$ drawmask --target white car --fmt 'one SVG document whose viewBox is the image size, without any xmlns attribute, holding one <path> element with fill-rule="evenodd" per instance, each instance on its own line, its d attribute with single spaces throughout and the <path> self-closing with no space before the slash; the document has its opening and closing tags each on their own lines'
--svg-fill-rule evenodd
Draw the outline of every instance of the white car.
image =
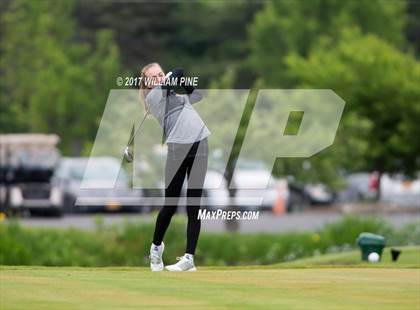
<svg viewBox="0 0 420 310">
<path fill-rule="evenodd" d="M 377 187 L 371 185 L 380 183 L 380 195 L 379 200 L 386 203 L 390 203 L 405 206 L 416 206 L 420 207 L 420 179 L 409 180 L 402 174 L 391 175 L 386 173 L 382 175 L 380 182 L 377 182 L 377 173 L 360 172 L 352 174 L 346 177 L 347 184 L 347 188 L 339 194 L 340 201 L 345 202 L 354 202 L 366 200 L 375 200 L 377 193 Z"/>
<path fill-rule="evenodd" d="M 219 172 L 215 170 L 208 169 L 206 173 L 201 201 L 201 208 L 204 208 L 208 210 L 215 209 L 219 209 L 226 208 L 229 204 L 229 192 L 227 186 L 226 181 L 223 175 Z M 186 204 L 186 194 L 187 182 L 185 178 L 183 186 L 182 195 L 179 205 L 183 208 Z"/>
<path fill-rule="evenodd" d="M 279 187 L 284 188 L 280 186 L 280 180 L 273 177 L 270 171 L 265 167 L 263 163 L 255 161 L 241 161 L 236 167 L 233 178 L 233 185 L 236 189 L 235 198 L 235 205 L 247 210 L 260 209 L 267 209 L 271 210 L 279 194 Z M 286 200 L 287 198 L 287 192 L 284 193 Z"/>
<path fill-rule="evenodd" d="M 371 182 L 373 175 L 367 172 L 359 172 L 350 174 L 345 177 L 346 188 L 339 193 L 339 201 L 344 202 L 354 202 L 374 199 L 376 195 L 376 189 L 371 187 Z"/>
<path fill-rule="evenodd" d="M 404 206 L 414 206 L 420 208 L 420 179 L 410 180 L 404 178 L 404 176 L 400 175 L 391 176 L 387 174 L 384 174 L 381 179 L 380 186 L 380 194 L 381 192 L 380 200 L 384 202 L 391 203 Z"/>
</svg>

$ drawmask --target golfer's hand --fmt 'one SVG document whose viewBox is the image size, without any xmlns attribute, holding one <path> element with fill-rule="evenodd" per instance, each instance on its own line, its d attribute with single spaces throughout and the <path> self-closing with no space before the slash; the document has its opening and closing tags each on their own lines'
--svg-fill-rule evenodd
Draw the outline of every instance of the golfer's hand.
<svg viewBox="0 0 420 310">
<path fill-rule="evenodd" d="M 181 68 L 175 68 L 167 74 L 167 78 L 170 78 L 172 82 L 172 79 L 176 79 L 177 80 L 177 84 L 175 85 L 170 85 L 173 86 L 181 86 L 180 82 L 181 76 L 182 78 L 184 74 L 184 70 Z M 165 77 L 166 79 L 166 76 Z"/>
<path fill-rule="evenodd" d="M 166 80 L 172 75 L 172 71 L 168 72 L 165 76 L 165 80 Z"/>
<path fill-rule="evenodd" d="M 164 85 L 162 85 L 162 89 L 166 89 L 164 90 L 170 89 L 176 86 L 180 86 L 180 79 L 183 75 L 184 74 L 184 70 L 181 68 L 174 68 L 173 70 L 168 72 L 165 76 L 164 81 L 166 82 L 169 78 L 170 80 L 170 82 L 168 86 L 165 82 Z M 177 82 L 176 85 L 174 85 L 170 84 L 171 83 L 175 80 L 175 77 Z"/>
</svg>

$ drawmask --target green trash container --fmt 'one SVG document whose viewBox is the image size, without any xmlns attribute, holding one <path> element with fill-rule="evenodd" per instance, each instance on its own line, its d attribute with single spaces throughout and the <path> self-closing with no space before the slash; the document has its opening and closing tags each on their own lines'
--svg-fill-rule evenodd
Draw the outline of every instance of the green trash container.
<svg viewBox="0 0 420 310">
<path fill-rule="evenodd" d="M 370 253 L 374 252 L 378 253 L 380 257 L 382 256 L 383 248 L 384 248 L 386 243 L 384 237 L 380 235 L 375 234 L 366 232 L 362 232 L 359 236 L 357 240 L 357 243 L 361 250 L 362 260 L 367 261 L 368 261 L 368 257 Z"/>
</svg>

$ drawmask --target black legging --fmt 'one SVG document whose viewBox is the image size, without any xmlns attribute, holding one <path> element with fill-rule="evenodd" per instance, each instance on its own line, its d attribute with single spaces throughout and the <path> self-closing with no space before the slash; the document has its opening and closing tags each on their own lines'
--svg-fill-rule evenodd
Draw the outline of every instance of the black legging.
<svg viewBox="0 0 420 310">
<path fill-rule="evenodd" d="M 187 213 L 188 217 L 186 253 L 194 255 L 201 227 L 201 222 L 198 216 L 200 207 L 200 203 L 208 161 L 208 149 L 207 138 L 197 142 L 188 144 L 168 143 L 168 152 L 165 170 L 165 203 L 157 217 L 153 241 L 154 245 L 160 245 L 173 215 L 176 211 L 184 180 L 186 174 L 188 179 L 187 198 Z"/>
</svg>

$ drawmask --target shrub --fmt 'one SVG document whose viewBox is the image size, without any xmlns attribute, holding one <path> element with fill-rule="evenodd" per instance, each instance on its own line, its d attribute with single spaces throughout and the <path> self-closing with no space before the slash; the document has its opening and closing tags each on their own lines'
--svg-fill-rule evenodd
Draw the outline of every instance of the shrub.
<svg viewBox="0 0 420 310">
<path fill-rule="evenodd" d="M 71 228 L 66 229 L 22 227 L 17 219 L 0 224 L 0 264 L 7 265 L 83 266 L 147 266 L 149 249 L 155 222 L 135 221 L 126 221 L 121 224 L 106 225 L 99 216 L 95 222 L 95 229 L 90 231 Z M 366 231 L 385 235 L 388 245 L 412 245 L 420 243 L 420 224 L 416 222 L 397 230 L 382 220 L 371 218 L 346 217 L 335 223 L 325 225 L 322 229 L 312 232 L 292 232 L 276 234 L 261 233 L 257 234 L 219 233 L 214 234 L 202 232 L 196 254 L 196 262 L 201 265 L 225 265 L 268 264 L 275 263 L 332 252 L 355 248 L 357 235 L 362 232 Z M 183 254 L 186 242 L 185 234 L 186 221 L 185 217 L 175 216 L 167 232 L 165 239 L 165 258 L 167 262 L 174 262 L 175 257 Z"/>
</svg>

